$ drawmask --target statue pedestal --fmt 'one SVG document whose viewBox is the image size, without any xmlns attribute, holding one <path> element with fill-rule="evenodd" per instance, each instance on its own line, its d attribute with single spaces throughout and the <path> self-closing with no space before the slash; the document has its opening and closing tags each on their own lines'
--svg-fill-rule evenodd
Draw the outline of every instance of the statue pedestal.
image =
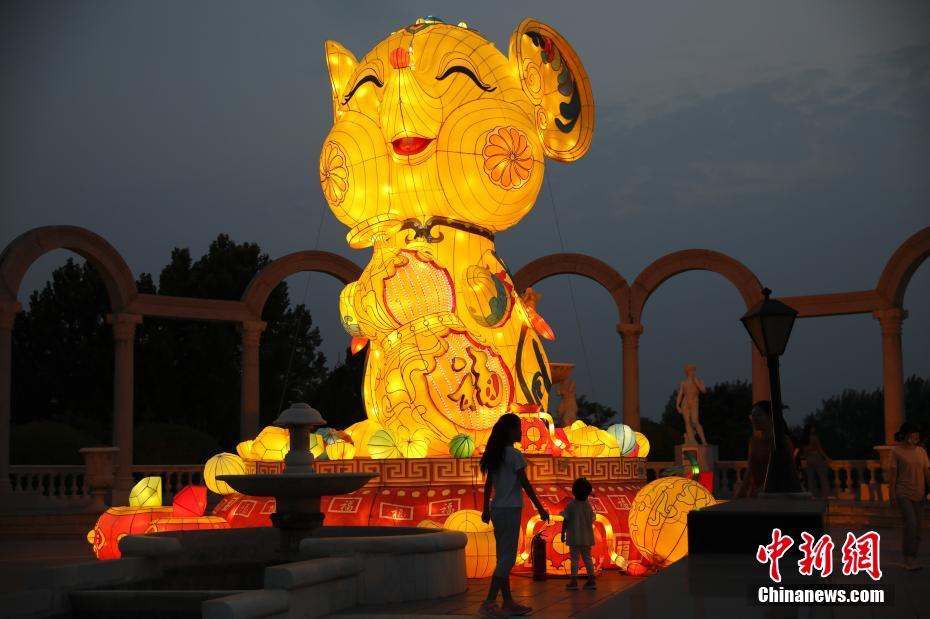
<svg viewBox="0 0 930 619">
<path fill-rule="evenodd" d="M 705 445 L 697 444 L 691 445 L 685 444 L 675 446 L 675 457 L 676 463 L 682 466 L 690 466 L 690 461 L 684 456 L 684 452 L 692 452 L 696 457 L 698 465 L 702 471 L 713 472 L 716 467 L 718 450 L 716 445 Z"/>
</svg>

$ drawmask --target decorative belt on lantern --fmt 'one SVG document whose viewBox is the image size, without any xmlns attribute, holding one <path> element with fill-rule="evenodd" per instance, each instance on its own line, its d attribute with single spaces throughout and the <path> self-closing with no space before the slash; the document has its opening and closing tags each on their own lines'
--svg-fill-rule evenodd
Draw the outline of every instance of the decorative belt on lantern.
<svg viewBox="0 0 930 619">
<path fill-rule="evenodd" d="M 452 330 L 465 330 L 465 326 L 454 313 L 445 311 L 428 314 L 414 320 L 388 334 L 383 341 L 385 353 L 404 341 L 421 333 L 439 328 L 448 328 Z"/>
<path fill-rule="evenodd" d="M 486 238 L 492 242 L 494 239 L 494 233 L 487 229 L 475 224 L 465 222 L 442 216 L 432 216 L 423 223 L 416 219 L 408 219 L 401 225 L 400 230 L 410 229 L 414 230 L 415 234 L 414 238 L 422 238 L 430 243 L 438 242 L 444 239 L 441 232 L 436 235 L 432 235 L 432 229 L 437 226 L 445 226 L 457 229 Z"/>
</svg>

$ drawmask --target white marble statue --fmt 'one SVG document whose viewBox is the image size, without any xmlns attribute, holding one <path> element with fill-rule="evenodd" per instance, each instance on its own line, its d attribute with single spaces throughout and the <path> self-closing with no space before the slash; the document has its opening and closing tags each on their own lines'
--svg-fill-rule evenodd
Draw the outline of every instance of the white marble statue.
<svg viewBox="0 0 930 619">
<path fill-rule="evenodd" d="M 696 365 L 690 364 L 685 367 L 686 378 L 680 384 L 676 400 L 676 411 L 683 416 L 685 427 L 685 445 L 696 445 L 695 430 L 700 438 L 701 444 L 707 444 L 703 429 L 699 421 L 699 395 L 705 393 L 705 383 L 695 375 Z"/>
</svg>

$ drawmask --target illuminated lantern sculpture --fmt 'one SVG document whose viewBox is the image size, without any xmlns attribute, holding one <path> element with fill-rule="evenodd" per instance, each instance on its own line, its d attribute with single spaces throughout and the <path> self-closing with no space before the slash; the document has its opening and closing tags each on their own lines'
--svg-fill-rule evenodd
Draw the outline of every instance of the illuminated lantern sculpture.
<svg viewBox="0 0 930 619">
<path fill-rule="evenodd" d="M 349 228 L 347 239 L 351 248 L 373 247 L 372 258 L 357 281 L 349 283 L 339 296 L 343 327 L 355 341 L 369 341 L 363 395 L 368 418 L 379 426 L 366 443 L 372 458 L 449 456 L 449 443 L 458 434 L 468 434 L 481 447 L 498 417 L 520 402 L 546 410 L 551 379 L 541 338 L 552 333 L 521 301 L 505 264 L 495 251 L 494 234 L 517 224 L 532 208 L 542 184 L 545 159 L 573 162 L 588 152 L 593 132 L 593 98 L 584 68 L 568 42 L 551 27 L 529 18 L 516 27 L 506 56 L 477 31 L 428 18 L 395 31 L 360 60 L 337 42 L 326 42 L 326 58 L 332 89 L 334 124 L 320 151 L 319 176 L 324 195 L 334 215 Z"/>
<path fill-rule="evenodd" d="M 465 549 L 466 559 L 466 573 L 468 578 L 483 578 L 491 576 L 496 566 L 496 545 L 492 523 L 485 524 L 481 519 L 481 511 L 467 509 L 454 512 L 448 516 L 444 524 L 444 528 L 465 533 L 467 538 L 467 544 Z"/>
<path fill-rule="evenodd" d="M 162 505 L 162 479 L 158 476 L 152 476 L 141 479 L 130 491 L 128 501 L 130 507 L 156 507 Z"/>
<path fill-rule="evenodd" d="M 613 424 L 607 428 L 606 432 L 608 432 L 616 441 L 620 451 L 619 455 L 626 456 L 630 454 L 637 446 L 636 433 L 631 427 L 624 424 Z"/>
<path fill-rule="evenodd" d="M 456 436 L 450 441 L 449 450 L 453 458 L 467 458 L 471 457 L 475 450 L 475 442 L 473 438 L 465 434 L 461 434 Z"/>
<path fill-rule="evenodd" d="M 686 555 L 688 551 L 687 532 L 687 515 L 690 511 L 714 505 L 716 500 L 700 483 L 681 477 L 664 477 L 647 484 L 637 494 L 629 511 L 629 530 L 632 542 L 643 556 L 656 567 L 666 567 Z"/>
<path fill-rule="evenodd" d="M 224 495 L 231 494 L 235 492 L 227 483 L 216 479 L 216 475 L 244 475 L 246 472 L 245 466 L 241 458 L 234 454 L 223 452 L 212 457 L 205 463 L 203 478 L 206 485 L 211 491 L 217 494 Z"/>
<path fill-rule="evenodd" d="M 650 444 L 648 438 L 639 431 L 635 432 L 636 441 L 638 448 L 637 453 L 637 457 L 643 458 L 647 458 L 650 450 Z"/>
</svg>

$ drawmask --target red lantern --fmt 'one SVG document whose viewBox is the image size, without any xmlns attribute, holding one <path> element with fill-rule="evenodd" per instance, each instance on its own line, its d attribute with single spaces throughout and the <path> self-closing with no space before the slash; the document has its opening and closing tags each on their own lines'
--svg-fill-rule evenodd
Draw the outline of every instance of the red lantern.
<svg viewBox="0 0 930 619">
<path fill-rule="evenodd" d="M 201 516 L 199 517 L 179 517 L 160 518 L 153 521 L 146 530 L 145 533 L 155 533 L 171 531 L 202 530 L 230 529 L 230 525 L 225 519 L 214 516 Z"/>
<path fill-rule="evenodd" d="M 628 565 L 626 569 L 627 574 L 634 576 L 641 576 L 647 573 L 648 569 L 641 562 L 637 561 L 631 561 Z"/>
<path fill-rule="evenodd" d="M 88 542 L 92 544 L 94 552 L 97 558 L 103 560 L 117 559 L 122 557 L 118 547 L 119 540 L 126 535 L 139 535 L 144 533 L 153 520 L 171 516 L 172 512 L 171 507 L 112 507 L 102 514 L 97 521 L 93 530 L 88 533 L 87 538 Z"/>
<path fill-rule="evenodd" d="M 204 515 L 207 501 L 207 490 L 206 486 L 202 486 L 188 485 L 178 492 L 173 501 L 173 517 L 199 517 Z"/>
</svg>

